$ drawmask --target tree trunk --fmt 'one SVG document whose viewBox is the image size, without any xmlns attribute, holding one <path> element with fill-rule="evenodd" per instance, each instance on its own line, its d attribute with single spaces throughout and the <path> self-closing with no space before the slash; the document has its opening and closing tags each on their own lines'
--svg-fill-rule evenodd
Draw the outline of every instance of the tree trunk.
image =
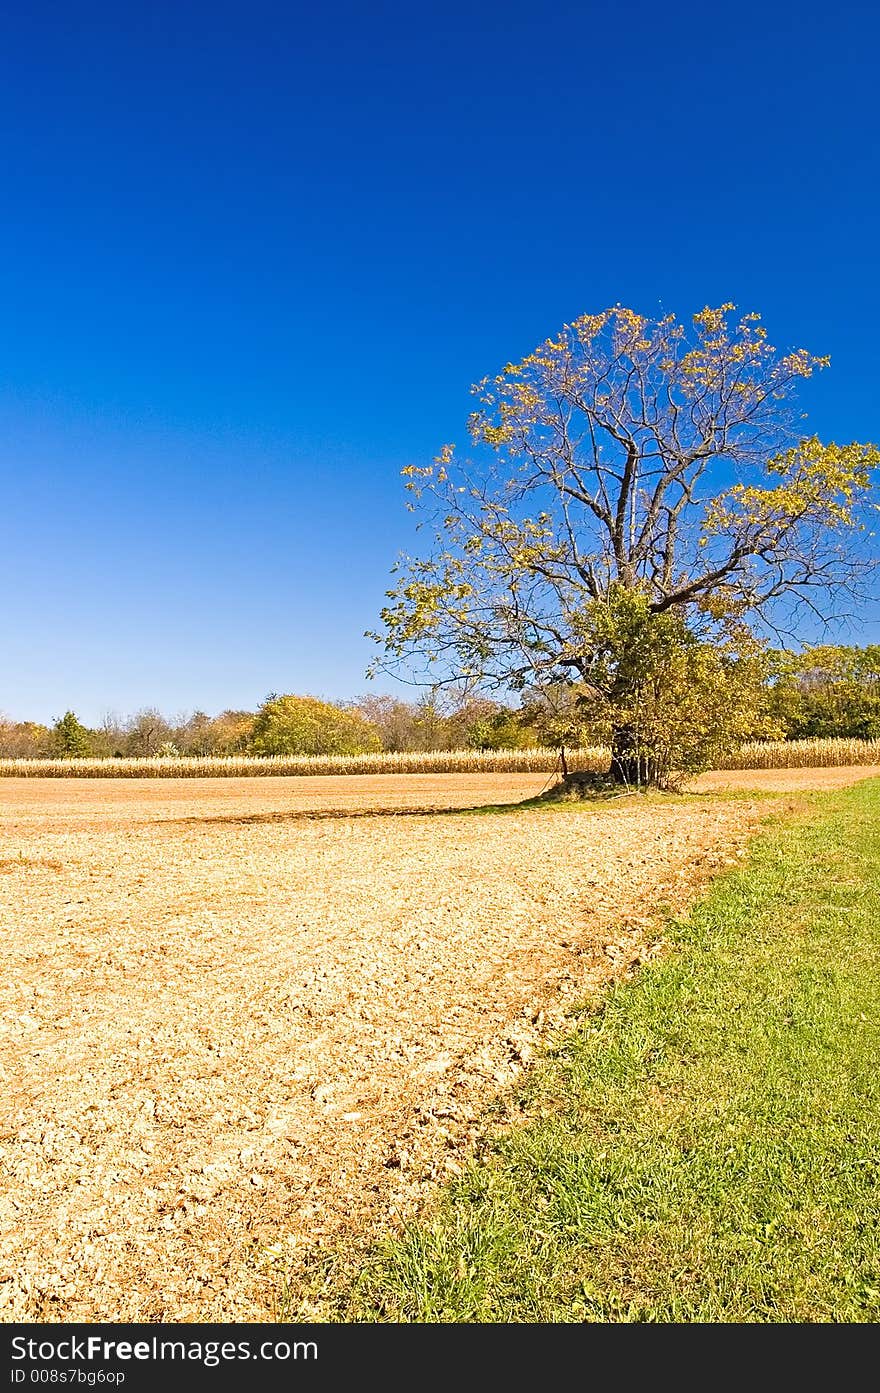
<svg viewBox="0 0 880 1393">
<path fill-rule="evenodd" d="M 630 725 L 619 728 L 613 732 L 611 747 L 612 752 L 609 776 L 614 783 L 630 787 L 643 787 L 651 784 L 653 773 L 651 763 L 645 754 L 639 751 L 636 732 Z"/>
<path fill-rule="evenodd" d="M 612 757 L 610 767 L 605 773 L 570 771 L 563 757 L 561 764 L 562 779 L 547 796 L 557 799 L 589 799 L 608 794 L 614 789 L 631 790 L 646 789 L 657 784 L 657 772 L 656 763 L 640 750 L 636 729 L 630 725 L 614 731 L 612 737 Z"/>
</svg>

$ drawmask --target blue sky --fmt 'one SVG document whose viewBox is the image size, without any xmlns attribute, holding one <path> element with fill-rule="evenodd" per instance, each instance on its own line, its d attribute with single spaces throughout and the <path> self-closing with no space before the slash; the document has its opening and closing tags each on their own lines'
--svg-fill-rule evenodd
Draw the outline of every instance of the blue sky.
<svg viewBox="0 0 880 1393">
<path fill-rule="evenodd" d="M 366 4 L 40 3 L 2 4 L 0 279 L 5 332 L 0 337 L 0 466 L 3 512 L 0 709 L 20 718 L 51 719 L 70 706 L 89 722 L 109 710 L 253 707 L 272 689 L 345 697 L 363 690 L 369 642 L 395 553 L 413 542 L 398 470 L 463 437 L 471 385 L 580 313 L 620 301 L 642 312 L 694 310 L 727 299 L 762 312 L 774 342 L 832 354 L 832 368 L 804 394 L 812 428 L 828 439 L 880 438 L 876 53 L 880 20 L 870 6 L 650 4 Z"/>
</svg>

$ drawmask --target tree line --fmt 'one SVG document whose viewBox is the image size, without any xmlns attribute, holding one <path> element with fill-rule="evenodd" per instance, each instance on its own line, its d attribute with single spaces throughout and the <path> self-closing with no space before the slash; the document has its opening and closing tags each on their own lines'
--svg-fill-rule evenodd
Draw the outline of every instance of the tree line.
<svg viewBox="0 0 880 1393">
<path fill-rule="evenodd" d="M 270 694 L 256 711 L 228 709 L 212 716 L 202 711 L 171 717 L 149 706 L 124 719 L 110 713 L 95 728 L 84 725 L 70 709 L 50 725 L 0 716 L 0 758 L 124 757 L 258 755 L 350 755 L 381 751 L 398 752 L 438 751 L 465 748 L 525 748 L 541 744 L 538 733 L 522 721 L 520 713 L 495 700 L 460 693 L 427 693 L 413 702 L 386 695 L 366 695 L 351 701 L 329 702 L 310 695 Z"/>
<path fill-rule="evenodd" d="M 350 755 L 383 751 L 398 753 L 468 748 L 489 750 L 607 743 L 603 710 L 578 696 L 574 703 L 569 688 L 547 689 L 539 702 L 532 696 L 515 706 L 464 691 L 428 690 L 414 702 L 388 695 L 365 695 L 349 702 L 328 702 L 312 696 L 270 694 L 257 711 L 227 709 L 213 716 L 201 711 L 175 718 L 148 707 L 125 719 L 110 714 L 96 727 L 87 727 L 69 710 L 51 725 L 0 717 L 0 758 L 141 757 L 235 755 Z M 741 738 L 798 739 L 816 737 L 880 739 L 880 646 L 818 645 L 796 654 L 773 650 L 754 655 L 748 669 L 749 700 L 742 713 Z M 713 714 L 704 689 L 688 670 L 679 689 L 667 679 L 679 720 L 712 726 Z M 676 718 L 672 709 L 665 717 L 668 725 Z"/>
</svg>

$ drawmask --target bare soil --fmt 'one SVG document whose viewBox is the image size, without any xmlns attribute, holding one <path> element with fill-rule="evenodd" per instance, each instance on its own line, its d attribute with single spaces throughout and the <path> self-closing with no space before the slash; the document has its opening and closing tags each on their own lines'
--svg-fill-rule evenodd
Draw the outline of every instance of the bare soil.
<svg viewBox="0 0 880 1393">
<path fill-rule="evenodd" d="M 840 766 L 815 769 L 796 769 L 712 771 L 698 777 L 691 785 L 691 790 L 699 792 L 728 791 L 747 791 L 777 793 L 831 790 L 850 786 L 866 778 L 880 776 L 880 766 Z"/>
<path fill-rule="evenodd" d="M 278 1275 L 318 1245 L 377 1220 L 394 1223 L 460 1162 L 487 1099 L 517 1077 L 543 1031 L 561 1021 L 567 1005 L 654 952 L 656 908 L 684 905 L 714 871 L 734 860 L 766 807 L 760 800 L 718 800 L 708 793 L 680 800 L 458 817 L 424 811 L 518 801 L 543 787 L 543 775 L 383 776 L 346 778 L 147 781 L 5 780 L 0 785 L 0 1318 L 7 1320 L 258 1320 L 272 1317 Z M 787 771 L 786 787 L 830 786 L 875 770 Z"/>
</svg>

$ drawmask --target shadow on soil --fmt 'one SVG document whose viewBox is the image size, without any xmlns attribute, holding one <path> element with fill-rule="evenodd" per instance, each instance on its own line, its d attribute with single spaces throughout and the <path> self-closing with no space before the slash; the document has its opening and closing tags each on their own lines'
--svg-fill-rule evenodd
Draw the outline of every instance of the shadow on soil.
<svg viewBox="0 0 880 1393">
<path fill-rule="evenodd" d="M 163 823 L 177 825 L 257 825 L 320 820 L 346 820 L 395 817 L 475 816 L 509 814 L 532 810 L 536 811 L 569 810 L 619 802 L 629 802 L 649 796 L 653 799 L 678 799 L 682 795 L 658 794 L 647 795 L 635 790 L 595 791 L 588 796 L 573 799 L 555 796 L 555 787 L 518 802 L 460 807 L 431 806 L 334 809 L 297 809 L 245 814 L 235 814 L 163 819 Z"/>
<path fill-rule="evenodd" d="M 204 817 L 193 816 L 160 820 L 164 826 L 249 825 L 266 825 L 327 820 L 332 821 L 386 818 L 423 817 L 469 817 L 510 815 L 527 811 L 550 813 L 561 811 L 588 811 L 600 808 L 626 807 L 647 801 L 655 805 L 684 804 L 696 801 L 751 801 L 772 802 L 782 796 L 780 791 L 757 789 L 669 790 L 621 789 L 617 786 L 601 787 L 576 796 L 559 794 L 559 783 L 518 802 L 457 807 L 431 806 L 276 810 L 250 814 L 221 814 Z"/>
</svg>

